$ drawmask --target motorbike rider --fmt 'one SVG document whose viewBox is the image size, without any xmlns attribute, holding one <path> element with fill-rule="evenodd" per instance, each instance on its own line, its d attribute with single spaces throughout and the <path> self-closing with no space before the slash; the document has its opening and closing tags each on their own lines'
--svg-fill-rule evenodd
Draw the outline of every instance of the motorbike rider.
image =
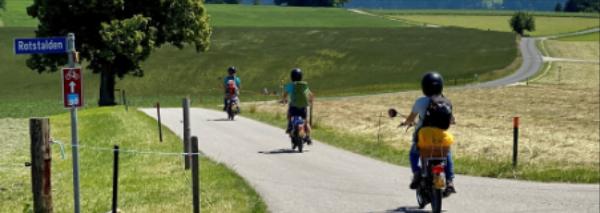
<svg viewBox="0 0 600 213">
<path fill-rule="evenodd" d="M 428 72 L 422 77 L 421 86 L 424 96 L 418 98 L 413 105 L 410 115 L 406 117 L 406 120 L 399 125 L 404 126 L 411 126 L 415 125 L 415 129 L 413 136 L 409 157 L 412 173 L 413 171 L 413 178 L 410 184 L 410 189 L 416 189 L 418 186 L 420 178 L 420 168 L 418 164 L 419 162 L 420 154 L 417 147 L 419 130 L 423 127 L 423 122 L 432 97 L 433 96 L 442 96 L 443 86 L 443 78 L 438 72 Z M 445 166 L 445 170 L 447 185 L 446 191 L 450 193 L 456 193 L 453 183 L 454 174 L 452 157 L 450 152 L 447 153 L 447 165 Z M 418 115 L 419 121 L 415 124 L 415 120 Z M 452 117 L 452 123 L 455 121 Z"/>
<path fill-rule="evenodd" d="M 309 123 L 306 119 L 307 119 L 307 107 L 313 103 L 314 97 L 313 93 L 310 90 L 306 81 L 302 81 L 303 75 L 301 68 L 295 68 L 291 70 L 290 78 L 291 76 L 291 82 L 285 85 L 282 100 L 283 104 L 284 103 L 288 102 L 288 95 L 289 97 L 289 106 L 287 116 L 288 125 L 287 126 L 286 133 L 289 134 L 292 129 L 291 116 L 299 116 L 303 118 L 307 135 L 305 139 L 310 146 L 312 143 L 310 136 L 311 129 Z"/>
<path fill-rule="evenodd" d="M 239 91 L 241 88 L 241 82 L 240 78 L 236 76 L 237 70 L 235 66 L 230 66 L 227 70 L 228 74 L 229 75 L 224 78 L 223 86 L 224 92 L 225 90 L 223 111 L 226 111 L 227 103 L 228 99 L 233 95 L 235 95 L 236 101 L 238 102 L 237 107 L 238 105 L 238 113 L 239 111 L 239 98 L 236 97 L 239 95 Z M 232 86 L 236 86 L 233 89 Z"/>
</svg>

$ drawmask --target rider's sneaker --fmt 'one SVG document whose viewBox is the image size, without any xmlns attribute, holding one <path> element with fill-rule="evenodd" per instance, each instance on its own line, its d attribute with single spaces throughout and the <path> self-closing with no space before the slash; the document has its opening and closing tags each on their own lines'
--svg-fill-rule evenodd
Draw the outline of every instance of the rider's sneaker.
<svg viewBox="0 0 600 213">
<path fill-rule="evenodd" d="M 445 194 L 449 194 L 447 195 L 451 194 L 456 193 L 456 191 L 454 187 L 454 185 L 452 181 L 447 181 L 446 185 Z"/>
<path fill-rule="evenodd" d="M 310 136 L 306 136 L 305 140 L 307 143 L 307 145 L 312 145 L 312 140 Z"/>
<path fill-rule="evenodd" d="M 415 174 L 413 177 L 413 178 L 409 186 L 410 189 L 417 189 L 420 181 L 420 176 Z"/>
</svg>

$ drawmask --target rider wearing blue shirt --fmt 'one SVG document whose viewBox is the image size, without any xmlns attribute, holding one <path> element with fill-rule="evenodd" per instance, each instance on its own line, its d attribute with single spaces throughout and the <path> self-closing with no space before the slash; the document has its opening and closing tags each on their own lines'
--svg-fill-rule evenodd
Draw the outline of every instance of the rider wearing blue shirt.
<svg viewBox="0 0 600 213">
<path fill-rule="evenodd" d="M 224 104 L 223 111 L 225 111 L 226 110 L 227 100 L 230 94 L 229 93 L 229 81 L 232 80 L 235 82 L 236 90 L 239 95 L 239 91 L 241 88 L 241 82 L 240 78 L 236 76 L 237 71 L 236 67 L 232 66 L 228 68 L 228 76 L 227 76 L 224 78 L 223 87 L 225 93 L 224 100 Z M 239 103 L 239 98 L 238 101 Z"/>
<path fill-rule="evenodd" d="M 424 96 L 418 98 L 413 106 L 411 113 L 401 125 L 415 125 L 415 130 L 413 135 L 412 144 L 409 155 L 410 164 L 414 176 L 410 186 L 411 189 L 417 189 L 420 171 L 419 162 L 420 154 L 417 148 L 418 138 L 418 133 L 422 126 L 431 100 L 430 97 L 437 95 L 442 95 L 443 87 L 443 78 L 439 73 L 433 72 L 428 72 L 423 78 L 421 84 Z M 453 183 L 454 174 L 453 169 L 453 164 L 451 152 L 448 152 L 447 159 L 447 163 L 445 170 L 448 191 L 454 193 L 455 191 Z M 419 120 L 416 124 L 416 126 L 414 121 L 418 115 Z"/>
</svg>

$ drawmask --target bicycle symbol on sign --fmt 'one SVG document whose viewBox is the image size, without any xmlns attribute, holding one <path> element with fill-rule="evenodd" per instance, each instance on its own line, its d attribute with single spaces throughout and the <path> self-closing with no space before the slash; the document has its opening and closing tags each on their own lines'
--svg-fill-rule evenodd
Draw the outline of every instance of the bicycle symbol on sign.
<svg viewBox="0 0 600 213">
<path fill-rule="evenodd" d="M 73 70 L 69 70 L 67 74 L 65 75 L 65 79 L 68 80 L 72 80 L 70 79 L 77 80 L 80 78 L 80 77 L 78 73 L 77 73 Z"/>
</svg>

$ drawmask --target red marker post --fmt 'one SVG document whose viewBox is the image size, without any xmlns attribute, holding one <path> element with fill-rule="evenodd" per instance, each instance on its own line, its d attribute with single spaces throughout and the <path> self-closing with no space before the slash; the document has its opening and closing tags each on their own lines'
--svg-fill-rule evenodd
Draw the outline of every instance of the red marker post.
<svg viewBox="0 0 600 213">
<path fill-rule="evenodd" d="M 513 168 L 516 168 L 517 164 L 518 146 L 518 141 L 519 123 L 519 117 L 514 117 L 513 120 Z"/>
</svg>

